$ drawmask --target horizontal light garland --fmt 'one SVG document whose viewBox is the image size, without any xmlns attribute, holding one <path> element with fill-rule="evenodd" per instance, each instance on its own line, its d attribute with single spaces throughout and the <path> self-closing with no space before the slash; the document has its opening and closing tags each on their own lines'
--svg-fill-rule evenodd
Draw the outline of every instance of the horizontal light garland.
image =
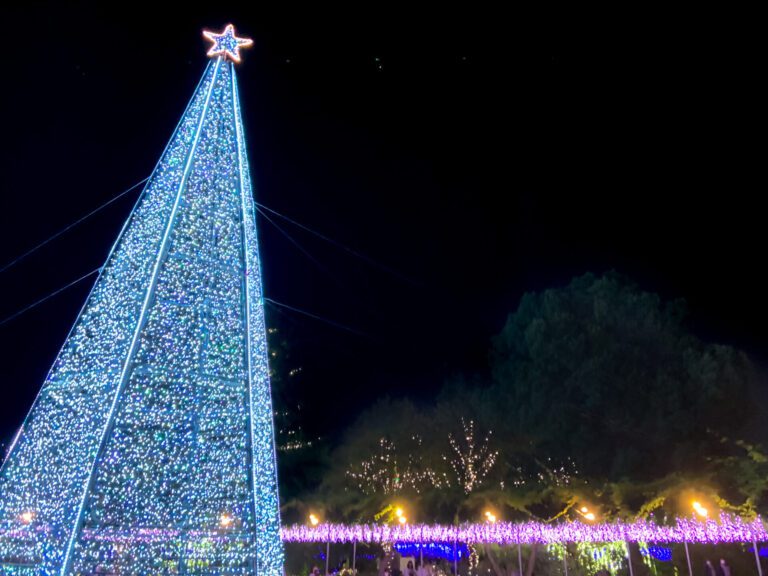
<svg viewBox="0 0 768 576">
<path fill-rule="evenodd" d="M 484 543 L 504 545 L 517 544 L 550 544 L 572 542 L 612 542 L 616 541 L 677 543 L 682 542 L 711 544 L 768 541 L 768 533 L 760 519 L 749 522 L 733 516 L 723 515 L 717 520 L 678 519 L 674 525 L 662 526 L 649 521 L 622 522 L 595 524 L 585 524 L 578 522 L 548 524 L 540 522 L 467 524 L 456 526 L 417 524 L 402 526 L 322 524 L 315 526 L 295 525 L 282 528 L 283 542 L 325 542 L 340 543 L 353 541 L 371 543 L 399 542 L 408 543 L 451 542 Z"/>
<path fill-rule="evenodd" d="M 649 521 L 621 522 L 594 524 L 575 522 L 548 524 L 541 522 L 464 524 L 459 526 L 418 524 L 410 525 L 367 525 L 321 524 L 316 526 L 296 525 L 283 527 L 281 533 L 283 542 L 304 543 L 320 542 L 343 543 L 355 542 L 374 543 L 398 542 L 402 544 L 457 543 L 483 543 L 504 545 L 521 544 L 552 544 L 572 542 L 612 542 L 621 541 L 634 542 L 693 543 L 712 544 L 768 541 L 768 533 L 760 518 L 747 522 L 735 516 L 721 515 L 718 520 L 678 519 L 674 525 L 661 526 Z M 82 539 L 91 541 L 172 543 L 181 540 L 216 540 L 236 537 L 237 532 L 225 529 L 188 531 L 163 528 L 145 529 L 127 530 L 84 530 Z M 41 532 L 41 528 L 29 526 L 0 532 L 0 537 L 20 538 Z"/>
</svg>

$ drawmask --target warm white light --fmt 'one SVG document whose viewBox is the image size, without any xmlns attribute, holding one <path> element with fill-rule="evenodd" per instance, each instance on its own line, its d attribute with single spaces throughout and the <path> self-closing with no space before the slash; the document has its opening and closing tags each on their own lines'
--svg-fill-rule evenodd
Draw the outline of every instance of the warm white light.
<svg viewBox="0 0 768 576">
<path fill-rule="evenodd" d="M 319 518 L 314 514 L 310 514 L 309 517 L 310 524 L 313 526 L 317 526 L 319 523 Z"/>
<path fill-rule="evenodd" d="M 587 520 L 594 521 L 595 519 L 595 514 L 591 512 L 589 512 L 584 515 L 584 516 Z"/>
<path fill-rule="evenodd" d="M 220 518 L 220 525 L 225 528 L 231 525 L 233 521 L 232 517 L 226 514 L 222 514 Z"/>
<path fill-rule="evenodd" d="M 30 524 L 34 519 L 34 513 L 30 511 L 25 511 L 25 512 L 21 514 L 20 518 L 23 524 Z"/>
<path fill-rule="evenodd" d="M 400 524 L 405 524 L 407 521 L 406 517 L 401 515 L 397 517 Z"/>
<path fill-rule="evenodd" d="M 584 505 L 581 509 L 582 514 L 583 513 L 587 513 L 588 512 L 588 508 L 585 506 Z"/>
<path fill-rule="evenodd" d="M 222 55 L 230 58 L 235 62 L 240 62 L 239 48 L 253 45 L 253 40 L 246 38 L 242 38 L 235 36 L 234 28 L 232 24 L 228 24 L 222 33 L 216 33 L 209 31 L 203 31 L 203 36 L 214 44 L 207 53 L 208 56 L 218 56 Z"/>
<path fill-rule="evenodd" d="M 692 502 L 692 506 L 694 510 L 699 516 L 703 517 L 707 517 L 708 515 L 708 510 L 697 501 Z"/>
<path fill-rule="evenodd" d="M 404 513 L 402 508 L 398 507 L 397 509 L 396 507 L 395 513 L 396 517 L 400 518 L 402 517 Z"/>
</svg>

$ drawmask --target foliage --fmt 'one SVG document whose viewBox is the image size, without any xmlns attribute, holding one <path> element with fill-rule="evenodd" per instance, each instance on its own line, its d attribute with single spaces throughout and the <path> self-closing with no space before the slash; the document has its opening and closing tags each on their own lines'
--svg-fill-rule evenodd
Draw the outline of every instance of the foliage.
<svg viewBox="0 0 768 576">
<path fill-rule="evenodd" d="M 705 343 L 686 328 L 683 302 L 664 302 L 618 274 L 599 276 L 585 274 L 564 287 L 526 295 L 493 342 L 488 376 L 457 377 L 449 380 L 432 405 L 419 406 L 409 399 L 383 399 L 357 418 L 332 456 L 332 464 L 317 497 L 337 519 L 369 521 L 396 502 L 407 503 L 409 519 L 442 522 L 478 521 L 489 508 L 506 520 L 579 518 L 585 504 L 600 520 L 654 515 L 658 520 L 691 513 L 690 502 L 696 498 L 710 507 L 749 516 L 767 508 L 768 455 L 754 439 L 762 404 L 752 401 L 762 382 L 760 373 L 743 352 L 727 346 Z"/>
<path fill-rule="evenodd" d="M 629 478 L 639 482 L 657 479 L 680 470 L 695 472 L 703 469 L 708 457 L 718 452 L 709 429 L 725 435 L 739 434 L 752 409 L 748 396 L 757 383 L 757 372 L 744 353 L 727 346 L 705 344 L 683 327 L 684 307 L 682 302 L 663 303 L 657 295 L 644 292 L 627 279 L 612 273 L 598 278 L 590 273 L 573 280 L 567 287 L 526 295 L 493 343 L 492 365 L 493 385 L 487 390 L 488 402 L 497 407 L 496 422 L 505 423 L 513 434 L 527 436 L 535 441 L 537 450 L 563 458 L 572 456 L 585 476 L 611 482 Z"/>
</svg>

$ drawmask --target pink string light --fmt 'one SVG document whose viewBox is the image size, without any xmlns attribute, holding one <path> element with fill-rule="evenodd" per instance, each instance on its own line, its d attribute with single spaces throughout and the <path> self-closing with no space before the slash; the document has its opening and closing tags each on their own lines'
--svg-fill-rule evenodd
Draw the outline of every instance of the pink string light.
<svg viewBox="0 0 768 576">
<path fill-rule="evenodd" d="M 418 524 L 410 525 L 362 525 L 320 524 L 316 526 L 295 525 L 282 528 L 283 542 L 356 542 L 377 543 L 392 542 L 415 543 L 444 542 L 488 543 L 504 545 L 515 544 L 549 544 L 571 542 L 611 542 L 615 541 L 676 543 L 681 542 L 715 544 L 724 543 L 768 541 L 768 534 L 760 518 L 748 522 L 731 515 L 722 515 L 716 520 L 678 519 L 674 525 L 663 526 L 647 520 L 594 524 L 571 522 L 549 524 L 538 522 L 514 523 L 483 523 L 454 526 Z"/>
<path fill-rule="evenodd" d="M 734 516 L 722 514 L 717 520 L 688 518 L 677 519 L 674 525 L 659 525 L 650 520 L 588 524 L 577 522 L 546 523 L 540 522 L 510 523 L 505 522 L 465 524 L 459 526 L 422 524 L 390 525 L 361 524 L 351 525 L 324 523 L 316 526 L 296 525 L 281 528 L 283 542 L 312 543 L 349 543 L 353 542 L 380 543 L 394 542 L 409 543 L 455 542 L 470 543 L 486 543 L 503 545 L 526 544 L 549 544 L 573 542 L 608 542 L 621 541 L 638 542 L 719 544 L 724 543 L 748 543 L 768 541 L 768 533 L 761 519 L 746 521 Z M 84 530 L 84 539 L 126 543 L 137 542 L 215 541 L 227 535 L 227 529 L 187 531 L 165 528 L 142 528 L 130 530 Z M 48 530 L 40 525 L 19 527 L 0 531 L 0 537 L 21 538 Z"/>
</svg>

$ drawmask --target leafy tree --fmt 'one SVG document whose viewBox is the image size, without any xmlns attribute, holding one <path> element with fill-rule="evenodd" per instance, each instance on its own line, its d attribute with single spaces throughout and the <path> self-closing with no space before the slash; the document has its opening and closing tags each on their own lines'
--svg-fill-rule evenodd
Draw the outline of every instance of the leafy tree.
<svg viewBox="0 0 768 576">
<path fill-rule="evenodd" d="M 585 500 L 600 508 L 600 517 L 644 515 L 660 507 L 675 514 L 674 496 L 693 486 L 727 509 L 743 512 L 757 509 L 766 498 L 761 480 L 765 465 L 749 424 L 762 405 L 750 400 L 760 384 L 760 374 L 745 354 L 731 347 L 704 343 L 684 326 L 685 306 L 681 301 L 665 302 L 615 272 L 598 277 L 589 273 L 573 280 L 567 287 L 526 295 L 493 342 L 490 382 L 480 377 L 456 378 L 448 382 L 434 405 L 422 409 L 408 400 L 384 400 L 362 414 L 333 456 L 334 464 L 323 484 L 328 501 L 338 500 L 343 509 L 357 518 L 371 518 L 397 494 L 419 504 L 423 517 L 446 522 L 478 519 L 486 506 L 500 507 L 504 517 L 549 520 L 565 515 L 578 518 L 573 506 Z M 487 467 L 488 479 L 466 491 L 469 467 Z M 464 445 L 470 420 L 477 429 L 471 445 Z M 487 447 L 476 443 L 492 431 Z M 464 450 L 472 466 L 461 465 Z"/>
<path fill-rule="evenodd" d="M 572 457 L 585 477 L 616 482 L 630 478 L 635 482 L 651 481 L 682 470 L 693 472 L 706 468 L 707 459 L 719 451 L 710 431 L 730 436 L 742 432 L 753 411 L 749 396 L 758 383 L 757 371 L 745 354 L 731 347 L 704 343 L 684 327 L 685 307 L 681 301 L 665 302 L 618 274 L 612 273 L 599 277 L 589 274 L 574 279 L 567 287 L 526 294 L 493 343 L 492 362 L 493 383 L 486 392 L 489 404 L 497 407 L 495 421 L 505 427 L 507 434 L 529 437 L 537 449 L 560 458 Z"/>
</svg>

